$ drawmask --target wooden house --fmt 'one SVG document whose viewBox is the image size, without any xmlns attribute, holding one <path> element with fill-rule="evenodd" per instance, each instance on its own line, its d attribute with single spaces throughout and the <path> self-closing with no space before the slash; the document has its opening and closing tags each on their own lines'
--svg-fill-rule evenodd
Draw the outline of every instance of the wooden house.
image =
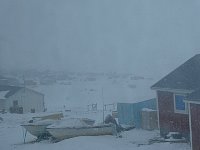
<svg viewBox="0 0 200 150">
<path fill-rule="evenodd" d="M 45 110 L 44 103 L 44 94 L 38 92 L 24 87 L 10 86 L 0 86 L 0 110 L 13 113 L 26 113 L 30 112 L 33 113 L 38 112 L 42 112 Z"/>
<path fill-rule="evenodd" d="M 200 123 L 200 69 L 200 55 L 198 54 L 188 60 L 183 64 L 170 73 L 152 86 L 151 89 L 156 90 L 157 96 L 158 118 L 158 123 L 160 131 L 161 136 L 165 136 L 168 132 L 179 132 L 183 135 L 190 140 L 191 144 L 192 150 L 200 150 L 200 131 L 199 127 Z"/>
</svg>

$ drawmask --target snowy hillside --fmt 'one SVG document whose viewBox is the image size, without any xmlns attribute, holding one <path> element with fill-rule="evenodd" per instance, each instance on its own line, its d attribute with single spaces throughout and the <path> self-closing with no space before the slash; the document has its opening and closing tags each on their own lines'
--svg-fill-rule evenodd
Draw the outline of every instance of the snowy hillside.
<svg viewBox="0 0 200 150">
<path fill-rule="evenodd" d="M 88 105 L 97 103 L 97 109 L 102 109 L 102 104 L 110 104 L 120 102 L 127 102 L 132 103 L 136 102 L 150 99 L 155 97 L 155 91 L 150 90 L 150 86 L 155 82 L 153 79 L 145 78 L 135 78 L 128 76 L 125 77 L 121 76 L 113 78 L 107 76 L 103 76 L 92 78 L 94 80 L 88 80 L 88 78 L 84 76 L 80 76 L 74 80 L 57 81 L 57 83 L 49 85 L 39 85 L 36 87 L 34 87 L 34 90 L 41 92 L 45 94 L 45 103 L 48 110 L 56 110 L 65 108 L 70 109 L 75 108 L 79 108 L 86 109 Z"/>
</svg>

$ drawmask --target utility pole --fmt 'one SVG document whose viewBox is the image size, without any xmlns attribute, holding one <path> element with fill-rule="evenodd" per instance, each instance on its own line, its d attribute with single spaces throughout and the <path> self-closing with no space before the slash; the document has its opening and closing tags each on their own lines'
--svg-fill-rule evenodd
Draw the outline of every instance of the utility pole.
<svg viewBox="0 0 200 150">
<path fill-rule="evenodd" d="M 104 122 L 104 104 L 103 91 L 103 87 L 102 89 L 102 95 L 103 107 L 103 124 Z"/>
<path fill-rule="evenodd" d="M 25 75 L 23 75 L 23 84 L 24 88 L 23 86 L 24 90 L 24 96 L 25 94 L 25 89 L 26 85 L 25 84 Z"/>
</svg>

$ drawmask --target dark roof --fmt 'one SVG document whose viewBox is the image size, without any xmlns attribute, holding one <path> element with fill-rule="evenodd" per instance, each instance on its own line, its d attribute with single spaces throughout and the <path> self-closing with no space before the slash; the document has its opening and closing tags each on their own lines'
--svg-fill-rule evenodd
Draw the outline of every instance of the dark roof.
<svg viewBox="0 0 200 150">
<path fill-rule="evenodd" d="M 200 54 L 198 54 L 196 55 L 177 68 L 166 76 L 152 86 L 151 88 L 154 89 L 158 88 L 159 89 L 172 89 L 191 90 L 196 90 L 200 88 Z"/>
<path fill-rule="evenodd" d="M 24 87 L 10 86 L 0 86 L 0 92 L 3 91 L 9 91 L 5 96 L 5 98 L 7 98 L 13 95 L 18 91 Z"/>
<path fill-rule="evenodd" d="M 193 92 L 192 93 L 187 95 L 186 100 L 187 101 L 193 101 L 200 102 L 200 89 L 198 90 L 197 90 Z"/>
</svg>

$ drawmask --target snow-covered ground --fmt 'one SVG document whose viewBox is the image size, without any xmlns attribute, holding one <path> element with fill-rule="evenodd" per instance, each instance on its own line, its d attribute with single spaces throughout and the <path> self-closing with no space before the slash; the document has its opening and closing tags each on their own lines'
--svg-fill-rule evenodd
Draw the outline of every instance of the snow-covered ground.
<svg viewBox="0 0 200 150">
<path fill-rule="evenodd" d="M 36 90 L 41 92 L 45 94 L 45 102 L 48 112 L 63 111 L 64 115 L 66 117 L 85 117 L 96 120 L 96 122 L 102 122 L 103 119 L 102 104 L 107 104 L 121 102 L 136 102 L 148 99 L 155 97 L 154 91 L 150 90 L 150 86 L 155 82 L 149 79 L 143 80 L 117 79 L 98 79 L 100 80 L 92 81 L 78 80 L 65 84 L 57 83 L 53 85 L 40 85 L 33 88 Z M 23 143 L 23 135 L 24 129 L 19 125 L 29 120 L 34 116 L 40 115 L 42 114 L 24 114 L 22 115 L 5 113 L 7 114 L 0 114 L 0 117 L 4 119 L 0 123 L 0 150 L 56 150 L 54 149 L 63 150 L 67 149 L 72 150 L 114 150 L 161 150 L 189 150 L 190 148 L 189 144 L 183 143 L 172 143 L 174 144 L 166 143 L 160 143 L 148 144 L 149 139 L 152 139 L 158 136 L 158 131 L 148 131 L 135 129 L 128 131 L 122 133 L 122 138 L 118 138 L 114 136 L 108 136 L 78 137 L 64 140 L 57 143 L 53 143 L 49 140 L 45 140 L 37 143 L 30 143 L 30 141 L 34 141 L 37 138 L 28 133 L 26 139 L 26 144 Z M 98 111 L 87 111 L 87 105 L 98 103 Z M 104 115 L 111 113 L 111 111 L 107 110 Z M 70 108 L 71 112 L 64 111 Z"/>
<path fill-rule="evenodd" d="M 37 143 L 29 143 L 37 138 L 28 133 L 26 139 L 26 144 L 23 143 L 23 135 L 24 129 L 19 125 L 33 116 L 33 114 L 20 115 L 14 114 L 4 114 L 0 115 L 4 120 L 0 124 L 0 149 L 3 150 L 56 150 L 54 149 L 65 150 L 67 149 L 72 150 L 116 150 L 158 150 L 162 149 L 163 150 L 190 150 L 189 144 L 185 143 L 160 143 L 148 144 L 149 139 L 152 139 L 158 136 L 158 131 L 147 131 L 143 130 L 135 129 L 128 131 L 122 133 L 122 138 L 118 138 L 114 136 L 109 135 L 105 136 L 92 136 L 78 137 L 64 140 L 57 143 L 53 143 L 49 140 L 45 140 Z"/>
</svg>

